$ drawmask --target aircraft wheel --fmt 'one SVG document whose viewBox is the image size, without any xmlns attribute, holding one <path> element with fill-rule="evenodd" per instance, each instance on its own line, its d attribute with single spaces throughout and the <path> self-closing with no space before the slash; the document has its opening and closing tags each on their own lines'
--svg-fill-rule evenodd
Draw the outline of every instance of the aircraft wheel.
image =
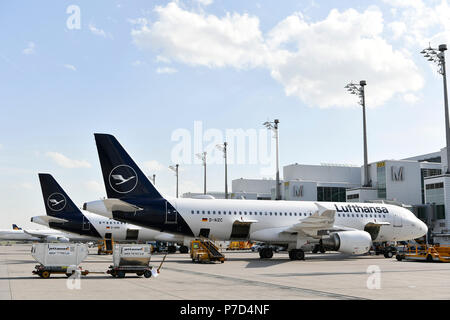
<svg viewBox="0 0 450 320">
<path fill-rule="evenodd" d="M 263 248 L 261 249 L 259 255 L 260 253 L 260 258 L 265 259 L 269 259 L 273 257 L 273 251 L 272 249 L 267 247 L 268 248 Z"/>
<path fill-rule="evenodd" d="M 176 247 L 174 246 L 168 246 L 168 253 L 175 253 L 176 251 Z"/>
<path fill-rule="evenodd" d="M 182 245 L 179 249 L 180 253 L 188 253 L 189 251 L 188 247 L 183 245 L 183 247 Z"/>
<path fill-rule="evenodd" d="M 397 254 L 396 257 L 396 258 L 398 261 L 402 261 L 403 260 L 403 256 Z"/>
<path fill-rule="evenodd" d="M 428 254 L 426 258 L 426 261 L 429 262 L 433 262 L 433 256 L 430 254 Z"/>
<path fill-rule="evenodd" d="M 389 250 L 385 252 L 384 255 L 385 258 L 392 258 L 393 256 L 393 252 L 390 250 Z"/>
</svg>

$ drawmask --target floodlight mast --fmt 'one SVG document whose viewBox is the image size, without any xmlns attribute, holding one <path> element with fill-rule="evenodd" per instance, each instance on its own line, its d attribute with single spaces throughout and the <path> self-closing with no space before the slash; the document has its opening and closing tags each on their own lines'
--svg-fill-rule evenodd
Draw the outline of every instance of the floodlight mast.
<svg viewBox="0 0 450 320">
<path fill-rule="evenodd" d="M 227 142 L 224 142 L 223 145 L 221 144 L 216 145 L 217 149 L 218 149 L 223 152 L 225 168 L 225 199 L 228 199 L 228 194 L 227 177 Z"/>
<path fill-rule="evenodd" d="M 430 46 L 422 51 L 421 52 L 428 61 L 433 62 L 439 66 L 438 72 L 443 76 L 444 101 L 445 115 L 446 142 L 447 165 L 446 174 L 450 174 L 450 126 L 448 105 L 448 101 L 447 84 L 446 75 L 445 52 L 447 49 L 447 44 L 441 44 L 437 49 Z"/>
<path fill-rule="evenodd" d="M 178 189 L 179 191 L 178 187 L 179 183 L 179 173 L 178 175 L 179 169 L 179 164 L 174 165 L 176 166 L 169 166 L 170 169 L 175 172 L 176 180 L 176 198 L 178 198 L 179 194 Z"/>
<path fill-rule="evenodd" d="M 202 152 L 204 153 L 196 154 L 196 155 L 198 158 L 202 160 L 204 168 L 204 193 L 206 196 L 206 158 L 207 152 Z"/>
<path fill-rule="evenodd" d="M 271 130 L 275 133 L 276 147 L 276 195 L 275 200 L 281 200 L 280 186 L 279 167 L 279 142 L 278 127 L 279 121 L 280 120 L 276 119 L 272 122 L 267 121 L 262 124 L 269 130 Z"/>
<path fill-rule="evenodd" d="M 369 178 L 368 156 L 367 145 L 367 133 L 366 118 L 365 97 L 365 93 L 364 88 L 367 84 L 366 80 L 361 80 L 358 85 L 351 82 L 344 87 L 351 94 L 357 95 L 360 99 L 359 103 L 362 107 L 363 111 L 363 137 L 364 159 L 364 180 L 363 187 L 370 187 L 371 185 Z"/>
</svg>

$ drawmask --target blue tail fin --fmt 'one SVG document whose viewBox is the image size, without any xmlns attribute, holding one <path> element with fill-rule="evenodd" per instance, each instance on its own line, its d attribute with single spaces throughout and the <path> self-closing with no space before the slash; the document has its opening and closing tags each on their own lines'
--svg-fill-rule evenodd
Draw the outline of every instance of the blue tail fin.
<svg viewBox="0 0 450 320">
<path fill-rule="evenodd" d="M 12 224 L 13 231 L 14 230 L 22 230 L 22 228 L 19 228 L 16 224 Z"/>
<path fill-rule="evenodd" d="M 143 196 L 153 199 L 162 199 L 161 195 L 124 149 L 114 136 L 107 134 L 94 134 L 95 138 L 100 162 L 105 186 L 108 198 L 138 197 Z"/>
<path fill-rule="evenodd" d="M 73 202 L 53 177 L 49 174 L 40 173 L 39 176 L 43 197 L 47 215 L 67 219 L 73 219 L 78 220 L 83 217 L 82 213 Z"/>
</svg>

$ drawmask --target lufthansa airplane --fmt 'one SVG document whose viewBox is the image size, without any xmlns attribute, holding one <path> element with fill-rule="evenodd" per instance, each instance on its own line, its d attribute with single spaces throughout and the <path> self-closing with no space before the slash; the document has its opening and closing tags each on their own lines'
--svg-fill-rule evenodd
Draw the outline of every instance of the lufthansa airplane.
<svg viewBox="0 0 450 320">
<path fill-rule="evenodd" d="M 314 245 L 318 245 L 327 250 L 353 254 L 362 254 L 368 252 L 373 241 L 381 242 L 411 240 L 421 237 L 427 233 L 427 226 L 408 210 L 402 207 L 388 204 L 297 201 L 228 200 L 218 199 L 181 199 L 165 198 L 158 192 L 116 139 L 112 135 L 102 134 L 95 134 L 95 138 L 108 199 L 85 203 L 85 209 L 117 220 L 171 233 L 192 237 L 202 236 L 219 240 L 246 239 L 268 243 L 288 245 L 290 260 L 304 260 L 304 251 Z M 260 252 L 260 258 L 271 258 L 273 254 L 271 247 L 265 247 Z"/>
<path fill-rule="evenodd" d="M 33 217 L 30 221 L 56 229 L 93 238 L 96 240 L 107 238 L 111 238 L 115 241 L 148 241 L 183 242 L 184 236 L 163 233 L 150 229 L 139 227 L 81 210 L 77 207 L 51 174 L 40 173 L 39 176 L 43 197 L 47 215 Z M 185 246 L 181 246 L 180 252 L 186 253 L 189 249 Z"/>
<path fill-rule="evenodd" d="M 72 241 L 88 241 L 93 239 L 88 237 L 79 236 L 72 234 L 50 229 L 42 230 L 30 230 L 32 229 L 25 230 L 14 224 L 12 230 L 0 230 L 0 240 L 11 241 L 34 241 L 57 242 L 61 242 L 66 243 Z"/>
</svg>

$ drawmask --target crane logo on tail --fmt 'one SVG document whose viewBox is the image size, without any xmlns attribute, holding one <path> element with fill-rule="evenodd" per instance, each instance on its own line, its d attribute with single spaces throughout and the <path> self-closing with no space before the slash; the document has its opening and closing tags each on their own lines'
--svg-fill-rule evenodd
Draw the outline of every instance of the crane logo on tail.
<svg viewBox="0 0 450 320">
<path fill-rule="evenodd" d="M 137 186 L 138 180 L 137 174 L 133 168 L 127 165 L 119 165 L 112 170 L 109 175 L 109 183 L 111 188 L 115 191 L 119 193 L 124 194 L 131 192 Z"/>
<path fill-rule="evenodd" d="M 64 195 L 60 193 L 54 193 L 50 195 L 47 200 L 47 205 L 49 209 L 56 212 L 60 211 L 64 209 L 66 205 L 66 199 Z"/>
</svg>

